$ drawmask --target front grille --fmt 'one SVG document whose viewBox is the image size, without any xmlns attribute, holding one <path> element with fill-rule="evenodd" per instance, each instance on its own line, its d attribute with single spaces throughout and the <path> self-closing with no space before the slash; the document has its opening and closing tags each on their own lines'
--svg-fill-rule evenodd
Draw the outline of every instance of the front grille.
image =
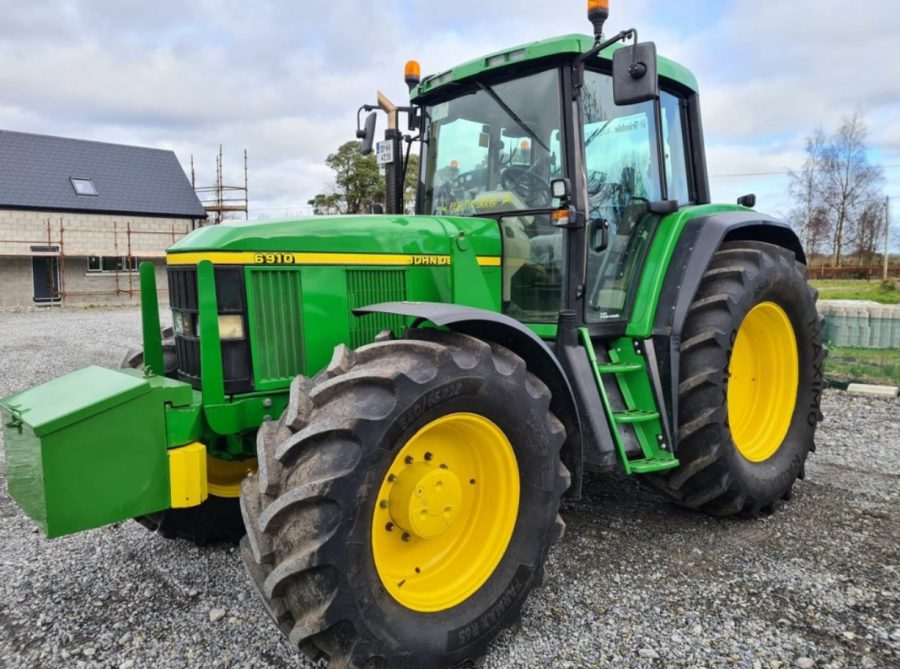
<svg viewBox="0 0 900 669">
<path fill-rule="evenodd" d="M 167 273 L 168 281 L 170 306 L 173 311 L 178 311 L 190 317 L 192 324 L 196 323 L 196 316 L 198 312 L 197 277 L 196 267 L 169 267 Z M 200 359 L 199 340 L 195 337 L 187 338 L 181 335 L 176 334 L 175 341 L 177 368 L 180 379 L 188 381 L 197 387 L 200 377 Z"/>
<path fill-rule="evenodd" d="M 169 267 L 167 272 L 168 280 L 170 306 L 174 310 L 196 312 L 198 308 L 197 285 L 197 273 L 195 267 Z"/>
<path fill-rule="evenodd" d="M 354 309 L 383 302 L 402 301 L 407 299 L 406 270 L 382 270 L 347 270 L 347 289 L 349 308 Z M 377 334 L 385 330 L 390 330 L 398 334 L 405 328 L 406 322 L 405 317 L 389 314 L 374 313 L 357 318 L 351 317 L 349 330 L 350 346 L 355 348 L 372 342 Z"/>
<path fill-rule="evenodd" d="M 200 389 L 201 367 L 198 313 L 197 271 L 195 267 L 168 267 L 169 298 L 171 309 L 180 313 L 187 326 L 183 333 L 175 335 L 175 347 L 178 378 L 189 383 L 196 388 Z M 249 341 L 245 339 L 221 342 L 225 393 L 232 394 L 253 391 L 251 372 Z M 242 267 L 216 267 L 215 275 L 218 314 L 239 314 L 244 318 L 246 331 L 246 301 Z"/>
<path fill-rule="evenodd" d="M 254 269 L 249 272 L 249 288 L 252 312 L 250 326 L 250 335 L 254 342 L 254 369 L 257 388 L 263 389 L 268 385 L 282 385 L 305 370 L 302 321 L 301 275 L 297 269 Z"/>
</svg>

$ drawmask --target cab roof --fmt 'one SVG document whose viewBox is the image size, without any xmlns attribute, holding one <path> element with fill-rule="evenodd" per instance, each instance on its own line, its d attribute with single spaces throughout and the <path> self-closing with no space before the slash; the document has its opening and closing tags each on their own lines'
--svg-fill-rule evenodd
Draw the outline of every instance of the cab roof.
<svg viewBox="0 0 900 669">
<path fill-rule="evenodd" d="M 461 82 L 481 74 L 500 69 L 506 66 L 562 55 L 574 55 L 589 51 L 595 44 L 595 38 L 582 34 L 569 34 L 514 47 L 490 54 L 464 63 L 444 72 L 426 77 L 415 90 L 412 97 L 415 102 L 449 84 Z M 697 93 L 698 89 L 697 80 L 689 70 L 676 62 L 663 57 L 658 57 L 659 75 L 674 81 Z M 611 61 L 613 51 L 623 46 L 620 42 L 602 51 L 598 58 Z"/>
</svg>

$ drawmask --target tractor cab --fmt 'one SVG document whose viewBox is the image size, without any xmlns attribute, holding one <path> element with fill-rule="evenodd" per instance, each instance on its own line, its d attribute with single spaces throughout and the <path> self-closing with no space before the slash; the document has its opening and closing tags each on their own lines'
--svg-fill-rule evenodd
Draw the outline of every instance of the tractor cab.
<svg viewBox="0 0 900 669">
<path fill-rule="evenodd" d="M 661 218 L 686 206 L 708 203 L 708 190 L 695 80 L 686 69 L 657 55 L 653 43 L 638 43 L 635 30 L 624 31 L 606 41 L 602 38 L 603 16 L 593 16 L 596 36 L 570 35 L 516 47 L 423 79 L 407 76 L 413 105 L 399 110 L 409 113 L 411 134 L 406 142 L 421 141 L 416 213 L 421 215 L 491 218 L 499 224 L 503 246 L 502 312 L 539 329 L 556 323 L 561 310 L 576 310 L 579 324 L 614 334 L 623 332 L 629 320 L 649 246 Z M 402 180 L 402 170 L 388 171 L 388 176 Z M 417 73 L 417 63 L 407 67 Z"/>
</svg>

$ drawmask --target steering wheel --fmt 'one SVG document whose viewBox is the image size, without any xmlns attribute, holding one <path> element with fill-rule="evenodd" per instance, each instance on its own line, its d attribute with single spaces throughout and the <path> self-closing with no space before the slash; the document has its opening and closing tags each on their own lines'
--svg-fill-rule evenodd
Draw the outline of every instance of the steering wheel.
<svg viewBox="0 0 900 669">
<path fill-rule="evenodd" d="M 535 208 L 548 205 L 551 199 L 551 194 L 549 184 L 529 168 L 512 166 L 506 168 L 501 175 L 501 184 L 504 189 L 515 193 L 520 196 L 529 207 Z"/>
<path fill-rule="evenodd" d="M 445 181 L 438 187 L 436 200 L 438 203 L 447 204 L 462 202 L 469 200 L 468 192 L 466 188 L 466 181 L 471 180 L 474 171 L 470 172 L 463 172 Z"/>
</svg>

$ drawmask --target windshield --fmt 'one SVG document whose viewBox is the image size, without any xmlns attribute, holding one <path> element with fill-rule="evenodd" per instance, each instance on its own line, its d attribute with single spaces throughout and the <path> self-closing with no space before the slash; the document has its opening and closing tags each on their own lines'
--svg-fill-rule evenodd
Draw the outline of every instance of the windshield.
<svg viewBox="0 0 900 669">
<path fill-rule="evenodd" d="M 553 69 L 491 86 L 477 82 L 473 89 L 457 98 L 427 107 L 422 184 L 424 214 L 469 216 L 552 207 L 549 180 L 562 176 L 564 162 L 562 154 L 559 71 Z"/>
</svg>

